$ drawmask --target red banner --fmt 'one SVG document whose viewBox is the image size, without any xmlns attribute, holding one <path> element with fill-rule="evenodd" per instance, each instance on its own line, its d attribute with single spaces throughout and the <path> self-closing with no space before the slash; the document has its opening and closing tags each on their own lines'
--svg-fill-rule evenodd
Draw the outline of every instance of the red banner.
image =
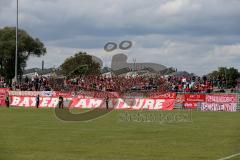
<svg viewBox="0 0 240 160">
<path fill-rule="evenodd" d="M 5 106 L 5 98 L 6 94 L 9 90 L 9 88 L 0 88 L 0 106 Z"/>
<path fill-rule="evenodd" d="M 60 97 L 58 96 L 67 97 L 71 97 L 75 95 L 75 93 L 73 92 L 62 92 L 56 91 L 54 95 L 55 96 Z"/>
<path fill-rule="evenodd" d="M 122 109 L 127 109 L 140 110 L 144 109 L 149 110 L 173 110 L 174 104 L 174 99 L 145 99 L 141 98 L 127 99 L 114 98 L 110 98 L 109 101 L 109 108 Z M 94 98 L 64 98 L 64 105 L 65 107 L 76 108 L 83 108 L 87 109 L 100 108 L 104 108 L 106 107 L 105 100 L 101 98 L 98 99 Z M 9 105 L 19 107 L 21 106 L 26 107 L 34 107 L 36 106 L 36 102 L 35 97 L 17 96 L 11 96 L 11 104 Z M 58 97 L 40 97 L 40 103 L 39 107 L 42 108 L 54 108 L 58 106 Z"/>
<path fill-rule="evenodd" d="M 159 98 L 162 99 L 160 98 L 167 99 L 176 99 L 177 95 L 175 92 L 161 93 L 163 92 L 149 92 L 147 95 L 147 97 L 154 98 Z"/>
<path fill-rule="evenodd" d="M 182 105 L 184 101 L 184 95 L 182 94 L 177 94 L 175 101 L 175 104 L 181 104 Z"/>
<path fill-rule="evenodd" d="M 187 109 L 197 109 L 198 105 L 198 102 L 184 102 L 184 108 Z"/>
<path fill-rule="evenodd" d="M 206 102 L 215 103 L 237 103 L 237 95 L 229 94 L 223 95 L 217 94 L 213 94 L 211 95 L 206 95 Z"/>
<path fill-rule="evenodd" d="M 205 102 L 206 96 L 205 94 L 185 94 L 184 97 L 185 102 Z"/>
</svg>

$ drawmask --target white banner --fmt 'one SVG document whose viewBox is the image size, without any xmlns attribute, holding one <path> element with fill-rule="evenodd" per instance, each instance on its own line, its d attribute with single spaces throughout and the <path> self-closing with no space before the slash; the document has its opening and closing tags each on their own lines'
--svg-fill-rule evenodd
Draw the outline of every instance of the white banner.
<svg viewBox="0 0 240 160">
<path fill-rule="evenodd" d="M 202 103 L 201 106 L 201 110 L 204 111 L 221 111 L 232 112 L 236 112 L 237 104 L 238 103 L 209 103 L 205 102 L 207 103 Z"/>
</svg>

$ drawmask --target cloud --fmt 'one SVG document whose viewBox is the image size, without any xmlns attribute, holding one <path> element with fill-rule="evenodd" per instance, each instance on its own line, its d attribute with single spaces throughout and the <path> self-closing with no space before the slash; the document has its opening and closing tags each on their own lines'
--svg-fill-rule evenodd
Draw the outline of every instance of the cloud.
<svg viewBox="0 0 240 160">
<path fill-rule="evenodd" d="M 58 38 L 63 38 L 78 35 L 90 35 L 113 36 L 148 34 L 186 34 L 208 35 L 211 34 L 232 34 L 239 33 L 239 23 L 235 18 L 239 17 L 240 2 L 236 1 L 213 0 L 209 1 L 205 0 L 192 1 L 188 0 L 172 0 L 168 1 L 160 0 L 151 0 L 147 1 L 143 0 L 132 0 L 131 2 L 124 0 L 117 0 L 113 1 L 107 0 L 103 0 L 100 2 L 95 0 L 89 1 L 85 0 L 70 2 L 66 0 L 46 0 L 42 1 L 38 0 L 34 1 L 26 0 L 21 0 L 20 9 L 20 24 L 25 28 L 32 32 L 42 35 L 46 40 Z M 34 29 L 38 27 L 38 31 Z"/>
<path fill-rule="evenodd" d="M 160 14 L 164 14 L 162 15 L 168 16 L 175 15 L 179 13 L 186 7 L 183 6 L 188 6 L 189 4 L 189 0 L 175 0 L 173 1 L 169 1 L 165 3 L 162 5 L 160 5 L 158 12 Z"/>
</svg>

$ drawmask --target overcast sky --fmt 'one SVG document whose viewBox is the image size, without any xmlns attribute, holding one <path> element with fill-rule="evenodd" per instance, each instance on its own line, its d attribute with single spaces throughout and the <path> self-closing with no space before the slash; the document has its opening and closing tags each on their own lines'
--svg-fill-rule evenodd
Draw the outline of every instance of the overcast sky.
<svg viewBox="0 0 240 160">
<path fill-rule="evenodd" d="M 153 62 L 176 68 L 201 75 L 216 69 L 220 66 L 233 66 L 240 69 L 240 0 L 19 0 L 19 27 L 25 30 L 34 37 L 38 37 L 44 43 L 47 48 L 47 55 L 39 58 L 31 57 L 28 62 L 28 68 L 41 66 L 41 61 L 44 60 L 47 67 L 59 66 L 65 59 L 78 51 L 86 51 L 102 59 L 105 65 L 110 66 L 112 55 L 119 53 L 126 53 L 129 57 L 128 62 L 133 62 L 133 58 L 136 58 L 137 62 Z M 15 26 L 16 22 L 16 0 L 0 0 L 0 27 L 9 26 Z M 130 40 L 134 42 L 133 47 L 128 51 L 117 50 L 111 53 L 106 53 L 103 48 L 105 43 L 112 41 L 119 43 L 123 40 Z"/>
</svg>

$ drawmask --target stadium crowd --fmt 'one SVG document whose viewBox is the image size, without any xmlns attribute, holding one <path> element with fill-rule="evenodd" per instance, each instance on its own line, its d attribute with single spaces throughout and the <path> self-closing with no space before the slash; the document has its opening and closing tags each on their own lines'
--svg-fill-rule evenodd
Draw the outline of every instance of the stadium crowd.
<svg viewBox="0 0 240 160">
<path fill-rule="evenodd" d="M 206 77 L 180 77 L 172 76 L 164 77 L 160 76 L 152 77 L 148 77 L 138 76 L 134 77 L 112 76 L 113 77 L 99 76 L 92 75 L 90 76 L 76 77 L 71 79 L 63 78 L 53 78 L 49 77 L 37 76 L 30 78 L 26 77 L 19 83 L 13 83 L 9 85 L 5 82 L 3 77 L 0 77 L 0 87 L 9 87 L 13 90 L 32 91 L 52 91 L 50 90 L 59 91 L 109 91 L 120 92 L 143 91 L 162 91 L 185 92 L 210 93 L 215 89 L 213 88 L 223 89 L 226 83 L 225 77 L 218 77 L 213 79 L 209 79 Z"/>
<path fill-rule="evenodd" d="M 8 87 L 8 85 L 6 81 L 5 82 L 5 78 L 0 75 L 0 88 L 4 88 Z"/>
</svg>

